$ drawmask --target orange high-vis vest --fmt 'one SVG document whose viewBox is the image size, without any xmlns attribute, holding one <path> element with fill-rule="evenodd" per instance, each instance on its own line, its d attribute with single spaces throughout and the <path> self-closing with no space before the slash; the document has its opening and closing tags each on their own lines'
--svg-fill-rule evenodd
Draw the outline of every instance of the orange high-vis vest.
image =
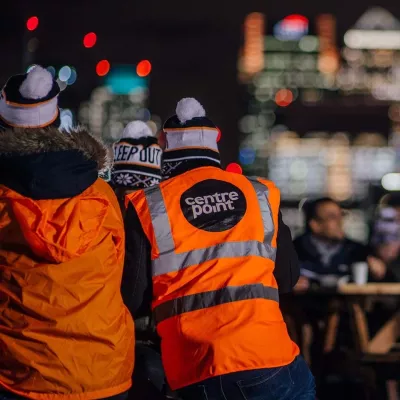
<svg viewBox="0 0 400 400">
<path fill-rule="evenodd" d="M 124 262 L 125 242 L 124 227 L 118 202 L 111 188 L 99 178 L 93 185 L 76 197 L 65 199 L 43 200 L 33 200 L 0 185 L 0 398 L 2 389 L 31 399 L 46 400 L 85 400 L 106 398 L 125 392 L 130 388 L 134 359 L 134 327 L 132 318 L 123 302 L 120 289 Z"/>
<path fill-rule="evenodd" d="M 299 353 L 299 349 L 290 339 L 280 310 L 277 284 L 273 274 L 275 263 L 277 230 L 280 194 L 272 182 L 230 173 L 214 167 L 201 167 L 165 181 L 157 186 L 130 194 L 127 199 L 135 208 L 152 249 L 153 301 L 152 307 L 161 341 L 163 362 L 169 385 L 175 390 L 215 376 L 240 371 L 283 366 L 291 363 Z"/>
</svg>

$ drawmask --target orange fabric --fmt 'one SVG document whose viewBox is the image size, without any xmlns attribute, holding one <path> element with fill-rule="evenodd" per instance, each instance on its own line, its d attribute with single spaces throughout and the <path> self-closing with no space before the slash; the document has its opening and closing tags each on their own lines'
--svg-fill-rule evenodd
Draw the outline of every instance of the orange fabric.
<svg viewBox="0 0 400 400">
<path fill-rule="evenodd" d="M 80 195 L 71 199 L 48 200 L 32 200 L 0 185 L 0 386 L 28 398 L 43 400 L 63 399 L 80 400 L 105 398 L 124 392 L 130 388 L 134 357 L 134 328 L 132 319 L 122 300 L 120 289 L 124 259 L 124 229 L 118 201 L 107 183 L 100 179 Z"/>
<path fill-rule="evenodd" d="M 277 301 L 263 299 L 257 299 L 226 303 L 204 309 L 188 312 L 165 320 L 158 324 L 157 329 L 162 339 L 162 358 L 167 378 L 172 389 L 178 389 L 214 376 L 239 371 L 282 366 L 291 363 L 299 353 L 299 348 L 291 341 Z M 264 241 L 264 229 L 257 195 L 250 181 L 242 175 L 229 173 L 213 167 L 202 167 L 163 182 L 160 185 L 170 223 L 176 253 L 187 252 L 228 242 L 247 241 Z M 167 301 L 194 294 L 220 289 L 226 287 L 262 283 L 266 286 L 277 287 L 273 272 L 275 266 L 274 261 L 256 256 L 222 258 L 153 277 L 153 308 Z M 183 193 L 197 183 L 208 179 L 215 179 L 231 183 L 242 191 L 246 198 L 247 210 L 241 221 L 234 228 L 221 232 L 206 232 L 195 227 L 187 221 L 180 207 L 180 199 Z M 137 210 L 144 230 L 152 245 L 152 260 L 160 256 L 156 242 L 144 191 L 139 191 L 127 196 Z M 272 182 L 260 180 L 268 189 L 275 230 L 277 226 L 280 200 L 279 191 Z M 276 231 L 272 240 L 272 246 L 276 248 Z"/>
</svg>

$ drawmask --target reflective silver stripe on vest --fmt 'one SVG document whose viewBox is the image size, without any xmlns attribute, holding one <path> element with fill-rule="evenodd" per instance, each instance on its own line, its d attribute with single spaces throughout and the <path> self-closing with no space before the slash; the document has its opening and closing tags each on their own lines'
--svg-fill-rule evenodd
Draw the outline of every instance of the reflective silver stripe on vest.
<svg viewBox="0 0 400 400">
<path fill-rule="evenodd" d="M 165 302 L 154 308 L 153 312 L 155 317 L 155 322 L 157 324 L 169 318 L 185 313 L 233 302 L 254 299 L 261 299 L 272 300 L 278 302 L 279 298 L 278 290 L 274 288 L 265 286 L 261 284 L 248 284 L 250 285 L 236 286 L 228 286 L 222 289 L 185 296 L 168 301 Z"/>
<path fill-rule="evenodd" d="M 257 256 L 275 260 L 276 250 L 269 245 L 256 241 L 243 241 L 241 242 L 227 242 L 206 248 L 193 250 L 189 252 L 179 253 L 175 253 L 173 250 L 160 256 L 160 257 L 152 261 L 153 269 L 153 276 L 180 270 L 194 265 L 198 265 L 204 262 L 216 259 L 252 256 Z"/>
<path fill-rule="evenodd" d="M 159 257 L 152 262 L 153 276 L 156 276 L 179 270 L 208 261 L 221 258 L 230 258 L 250 256 L 255 256 L 267 258 L 275 261 L 276 253 L 276 249 L 271 247 L 271 243 L 274 232 L 274 226 L 271 209 L 268 199 L 268 188 L 254 178 L 249 178 L 257 195 L 262 215 L 264 230 L 264 243 L 256 241 L 227 242 L 206 248 L 193 250 L 188 252 L 176 253 L 172 233 L 171 227 L 162 193 L 159 186 L 155 186 L 145 190 L 145 194 L 151 216 L 155 237 L 160 254 Z"/>
<path fill-rule="evenodd" d="M 145 190 L 145 195 L 150 213 L 153 227 L 155 233 L 155 237 L 158 249 L 161 254 L 173 250 L 175 246 L 173 241 L 171 228 L 162 193 L 159 186 L 154 186 L 150 188 Z"/>
<path fill-rule="evenodd" d="M 264 231 L 264 243 L 267 245 L 271 245 L 274 232 L 274 223 L 272 215 L 272 212 L 268 198 L 268 189 L 265 185 L 258 181 L 256 177 L 248 177 L 251 183 L 257 194 L 258 200 L 260 207 L 263 221 Z"/>
</svg>

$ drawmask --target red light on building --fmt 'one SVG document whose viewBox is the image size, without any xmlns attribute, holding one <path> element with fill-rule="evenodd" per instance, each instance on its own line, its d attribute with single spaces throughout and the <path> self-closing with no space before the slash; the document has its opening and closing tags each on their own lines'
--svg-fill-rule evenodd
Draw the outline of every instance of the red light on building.
<svg viewBox="0 0 400 400">
<path fill-rule="evenodd" d="M 31 16 L 27 21 L 26 26 L 29 31 L 33 31 L 37 28 L 39 24 L 39 20 L 37 16 Z"/>
<path fill-rule="evenodd" d="M 281 89 L 276 93 L 275 97 L 275 101 L 277 105 L 281 107 L 285 107 L 289 105 L 293 102 L 293 94 L 290 90 L 286 89 Z"/>
<path fill-rule="evenodd" d="M 107 75 L 110 69 L 110 64 L 108 60 L 101 60 L 103 61 L 99 61 L 96 66 L 96 72 L 98 76 L 103 76 Z"/>
<path fill-rule="evenodd" d="M 229 172 L 233 173 L 242 174 L 242 168 L 239 164 L 235 163 L 231 163 L 226 167 L 226 171 Z"/>
<path fill-rule="evenodd" d="M 91 48 L 96 44 L 97 40 L 97 36 L 94 32 L 90 32 L 84 36 L 83 43 L 84 47 L 87 48 Z"/>
<path fill-rule="evenodd" d="M 290 22 L 296 24 L 306 26 L 304 25 L 308 25 L 309 21 L 307 20 L 309 19 L 304 16 L 299 14 L 292 14 L 284 18 L 285 23 L 286 22 Z"/>
<path fill-rule="evenodd" d="M 140 62 L 139 63 L 137 66 L 137 75 L 140 77 L 145 77 L 149 75 L 151 71 L 152 67 L 151 63 L 147 60 L 144 60 Z"/>
</svg>

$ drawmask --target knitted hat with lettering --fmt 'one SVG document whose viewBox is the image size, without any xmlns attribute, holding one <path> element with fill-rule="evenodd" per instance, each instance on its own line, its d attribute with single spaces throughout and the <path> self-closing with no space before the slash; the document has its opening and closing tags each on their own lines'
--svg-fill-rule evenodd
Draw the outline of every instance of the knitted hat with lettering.
<svg viewBox="0 0 400 400">
<path fill-rule="evenodd" d="M 128 124 L 122 133 L 122 138 L 113 146 L 114 154 L 114 160 L 113 169 L 111 175 L 111 182 L 114 187 L 122 187 L 132 189 L 140 189 L 150 187 L 159 183 L 161 178 L 161 164 L 162 150 L 158 144 L 157 139 L 148 125 L 141 121 L 133 121 Z"/>
<path fill-rule="evenodd" d="M 58 97 L 60 89 L 57 83 L 53 78 L 50 72 L 40 66 L 36 66 L 30 72 L 20 75 L 11 76 L 3 88 L 0 97 L 0 129 L 25 128 L 40 128 L 52 125 L 59 126 L 60 124 L 58 102 Z"/>
<path fill-rule="evenodd" d="M 166 148 L 163 155 L 163 162 L 162 173 L 163 177 L 168 177 L 173 171 L 184 163 L 189 161 L 206 160 L 217 166 L 221 165 L 217 142 L 219 131 L 215 124 L 211 120 L 207 118 L 203 107 L 195 98 L 184 98 L 178 102 L 176 109 L 176 114 L 168 119 L 165 123 L 163 128 L 166 138 Z"/>
</svg>

